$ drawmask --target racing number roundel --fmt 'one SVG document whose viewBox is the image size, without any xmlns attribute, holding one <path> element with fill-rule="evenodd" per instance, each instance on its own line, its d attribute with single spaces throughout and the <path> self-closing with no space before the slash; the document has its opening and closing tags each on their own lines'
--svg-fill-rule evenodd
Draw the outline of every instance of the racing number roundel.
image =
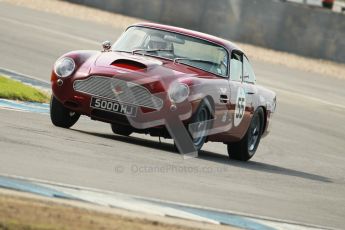
<svg viewBox="0 0 345 230">
<path fill-rule="evenodd" d="M 244 115 L 246 104 L 246 100 L 244 88 L 240 87 L 238 89 L 236 102 L 234 118 L 234 126 L 237 127 L 241 122 Z"/>
</svg>

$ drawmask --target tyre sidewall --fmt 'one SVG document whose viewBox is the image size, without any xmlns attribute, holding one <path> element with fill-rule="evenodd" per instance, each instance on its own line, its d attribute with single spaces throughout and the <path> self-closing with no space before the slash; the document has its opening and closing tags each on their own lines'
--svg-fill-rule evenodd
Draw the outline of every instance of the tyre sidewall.
<svg viewBox="0 0 345 230">
<path fill-rule="evenodd" d="M 207 99 L 205 98 L 200 102 L 199 106 L 196 111 L 193 115 L 191 119 L 190 125 L 191 124 L 197 122 L 197 118 L 199 113 L 204 109 L 206 109 L 207 113 L 207 117 L 206 120 L 212 119 L 211 118 L 212 114 L 211 114 L 212 109 L 211 105 Z M 205 135 L 202 139 L 202 140 L 199 145 L 194 145 L 194 146 L 197 151 L 201 151 L 200 150 L 204 144 L 207 138 L 207 135 Z M 210 128 L 209 125 L 205 128 L 208 129 Z M 191 135 L 191 137 L 193 141 L 193 137 Z M 189 130 L 188 128 L 187 130 Z"/>
<path fill-rule="evenodd" d="M 72 111 L 63 106 L 61 102 L 59 102 L 52 94 L 50 102 L 50 116 L 52 123 L 56 126 L 65 128 L 69 128 L 75 124 L 78 120 L 80 116 L 80 114 L 76 113 L 72 116 L 70 114 Z"/>
<path fill-rule="evenodd" d="M 263 110 L 260 106 L 255 112 L 252 117 L 251 122 L 245 135 L 239 142 L 232 143 L 228 144 L 228 150 L 229 158 L 242 161 L 247 161 L 253 157 L 260 143 L 261 138 L 264 125 L 264 112 Z M 254 149 L 250 151 L 249 148 L 248 144 L 250 136 L 249 137 L 249 132 L 251 132 L 251 127 L 252 123 L 257 116 L 259 116 L 260 122 L 260 126 L 259 135 L 257 141 L 256 141 Z"/>
</svg>

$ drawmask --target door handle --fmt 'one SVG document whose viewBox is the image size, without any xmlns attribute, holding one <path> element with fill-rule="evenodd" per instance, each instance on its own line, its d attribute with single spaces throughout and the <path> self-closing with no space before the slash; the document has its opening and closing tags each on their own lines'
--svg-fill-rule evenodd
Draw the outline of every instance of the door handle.
<svg viewBox="0 0 345 230">
<path fill-rule="evenodd" d="M 219 99 L 221 103 L 227 103 L 230 99 L 226 96 L 228 95 L 220 95 L 220 98 Z"/>
</svg>

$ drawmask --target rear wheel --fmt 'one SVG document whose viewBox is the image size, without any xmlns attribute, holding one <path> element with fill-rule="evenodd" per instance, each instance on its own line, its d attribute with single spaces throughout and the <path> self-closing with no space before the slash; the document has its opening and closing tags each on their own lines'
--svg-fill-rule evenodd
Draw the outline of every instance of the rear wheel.
<svg viewBox="0 0 345 230">
<path fill-rule="evenodd" d="M 259 145 L 263 129 L 264 119 L 264 113 L 262 108 L 258 108 L 260 109 L 257 109 L 253 116 L 249 127 L 244 137 L 238 142 L 228 144 L 227 148 L 228 150 L 229 158 L 238 160 L 243 161 L 248 161 L 255 153 Z"/>
<path fill-rule="evenodd" d="M 111 124 L 111 128 L 113 132 L 113 133 L 118 134 L 124 136 L 128 136 L 133 133 L 133 131 L 131 127 L 129 126 L 122 125 L 118 124 L 113 124 L 115 123 Z"/>
<path fill-rule="evenodd" d="M 77 113 L 70 110 L 63 106 L 62 102 L 61 104 L 52 94 L 50 104 L 50 116 L 52 123 L 56 126 L 65 128 L 69 128 L 75 124 L 78 120 L 80 116 L 81 115 Z"/>
</svg>

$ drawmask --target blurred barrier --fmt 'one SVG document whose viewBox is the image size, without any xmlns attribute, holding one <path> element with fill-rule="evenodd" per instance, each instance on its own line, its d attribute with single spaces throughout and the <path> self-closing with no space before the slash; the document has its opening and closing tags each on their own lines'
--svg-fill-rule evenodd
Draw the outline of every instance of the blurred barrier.
<svg viewBox="0 0 345 230">
<path fill-rule="evenodd" d="M 326 59 L 345 63 L 345 15 L 329 11 L 325 9 L 305 6 L 300 4 L 289 3 L 276 0 L 215 0 L 211 1 L 207 0 L 100 0 L 96 1 L 90 0 L 66 0 L 72 2 L 82 4 L 102 9 L 113 12 L 157 22 L 183 27 L 200 31 L 236 41 L 257 45 L 273 49 L 294 53 L 300 55 L 316 58 Z"/>
</svg>

